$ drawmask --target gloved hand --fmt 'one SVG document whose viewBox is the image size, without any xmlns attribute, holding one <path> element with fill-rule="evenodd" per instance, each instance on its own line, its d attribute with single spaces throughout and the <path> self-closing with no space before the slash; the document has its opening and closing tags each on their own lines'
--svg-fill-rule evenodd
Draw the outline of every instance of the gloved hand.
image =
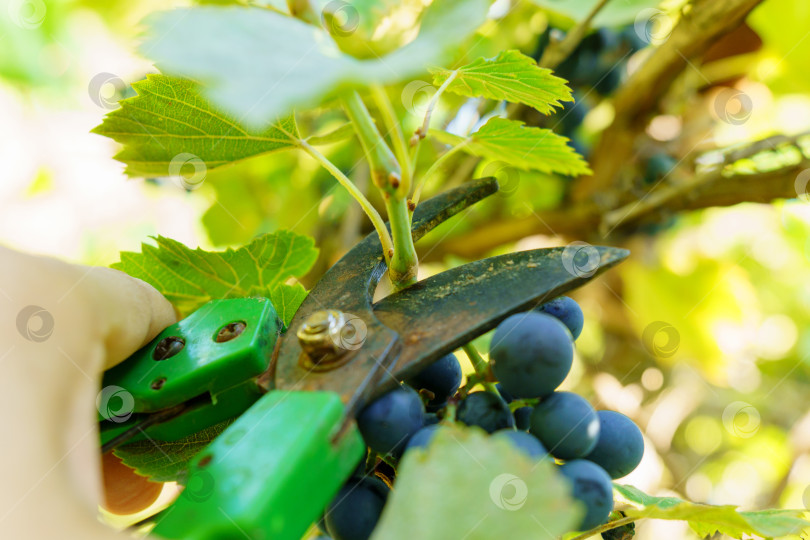
<svg viewBox="0 0 810 540">
<path fill-rule="evenodd" d="M 102 372 L 131 354 L 176 320 L 171 304 L 149 285 L 115 270 L 74 265 L 49 258 L 29 255 L 0 247 L 0 425 L 3 429 L 0 468 L 0 538 L 17 540 L 62 538 L 87 540 L 123 537 L 97 520 L 97 506 L 102 497 L 96 401 Z M 104 460 L 110 473 L 106 476 L 110 509 L 135 510 L 154 499 L 160 486 L 147 483 L 107 456 Z"/>
</svg>

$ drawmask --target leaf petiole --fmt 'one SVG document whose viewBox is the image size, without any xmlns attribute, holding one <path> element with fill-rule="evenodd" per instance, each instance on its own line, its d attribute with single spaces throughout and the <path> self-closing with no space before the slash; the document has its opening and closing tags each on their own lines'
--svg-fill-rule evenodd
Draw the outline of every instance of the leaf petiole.
<svg viewBox="0 0 810 540">
<path fill-rule="evenodd" d="M 299 146 L 323 166 L 349 193 L 360 205 L 371 221 L 380 238 L 386 260 L 388 260 L 389 254 L 393 249 L 393 242 L 384 221 L 379 213 L 365 196 L 349 178 L 332 162 L 317 150 L 305 141 L 299 141 Z"/>
<path fill-rule="evenodd" d="M 412 199 L 413 206 L 417 205 L 420 199 L 422 190 L 426 184 L 428 179 L 451 157 L 456 153 L 464 148 L 467 143 L 467 140 L 464 141 L 451 148 L 436 160 L 420 178 L 416 184 L 416 185 Z"/>
</svg>

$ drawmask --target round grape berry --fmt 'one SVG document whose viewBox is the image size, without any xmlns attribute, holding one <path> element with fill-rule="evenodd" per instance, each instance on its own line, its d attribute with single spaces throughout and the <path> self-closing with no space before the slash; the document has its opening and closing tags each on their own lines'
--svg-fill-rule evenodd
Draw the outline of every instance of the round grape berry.
<svg viewBox="0 0 810 540">
<path fill-rule="evenodd" d="M 533 409 L 527 405 L 526 407 L 521 407 L 517 409 L 512 413 L 515 419 L 515 423 L 516 429 L 523 431 L 527 431 L 530 426 L 530 420 Z"/>
<path fill-rule="evenodd" d="M 560 320 L 548 314 L 532 311 L 509 317 L 498 326 L 493 336 L 490 348 L 490 359 L 493 372 L 505 391 L 516 398 L 534 398 L 549 395 L 561 384 L 570 371 L 573 360 L 573 345 L 570 332 Z"/>
<path fill-rule="evenodd" d="M 424 409 L 420 396 L 412 389 L 404 386 L 395 389 L 383 395 L 364 408 L 357 417 L 357 425 L 366 444 L 373 450 L 381 454 L 399 455 L 407 443 L 409 438 L 424 425 Z"/>
<path fill-rule="evenodd" d="M 438 430 L 441 426 L 435 424 L 424 427 L 415 433 L 408 442 L 406 447 L 406 451 L 415 448 L 425 449 L 430 443 Z"/>
<path fill-rule="evenodd" d="M 585 399 L 576 394 L 569 392 L 557 392 L 542 401 L 535 407 L 530 420 L 530 432 L 538 438 L 549 450 L 551 454 L 560 459 L 575 459 L 583 457 L 590 453 L 596 445 L 600 429 L 599 419 L 595 411 Z"/>
<path fill-rule="evenodd" d="M 457 412 L 457 419 L 464 424 L 479 426 L 490 434 L 500 429 L 514 427 L 514 418 L 507 404 L 498 396 L 493 393 L 480 391 L 469 394 L 459 405 Z"/>
<path fill-rule="evenodd" d="M 560 320 L 569 330 L 574 340 L 578 338 L 584 326 L 584 318 L 583 313 L 578 303 L 569 297 L 561 296 L 536 308 L 540 312 L 550 315 Z"/>
<path fill-rule="evenodd" d="M 382 481 L 375 477 L 366 477 L 361 479 L 356 478 L 352 479 L 340 489 L 325 513 L 325 520 L 327 531 L 334 540 L 367 540 L 371 535 L 378 521 L 384 507 L 389 489 Z"/>
<path fill-rule="evenodd" d="M 502 430 L 495 433 L 493 436 L 495 438 L 508 440 L 512 445 L 532 459 L 539 460 L 548 456 L 548 452 L 539 440 L 531 434 L 522 431 L 506 430 Z"/>
<path fill-rule="evenodd" d="M 644 450 L 644 443 L 642 433 L 636 424 L 629 417 L 614 411 L 603 410 L 597 412 L 600 425 L 599 435 L 596 446 L 585 458 L 602 467 L 614 480 L 627 475 L 635 469 L 641 461 Z"/>
<path fill-rule="evenodd" d="M 606 522 L 613 508 L 613 494 L 610 476 L 599 466 L 589 461 L 583 460 L 572 460 L 560 466 L 560 471 L 572 484 L 572 496 L 586 506 L 586 512 L 579 525 L 579 530 L 589 530 Z"/>
<path fill-rule="evenodd" d="M 417 389 L 424 389 L 430 391 L 434 396 L 428 404 L 428 411 L 434 406 L 446 406 L 447 399 L 453 396 L 459 388 L 462 378 L 462 370 L 456 357 L 452 353 L 442 357 L 425 368 L 406 383 Z"/>
</svg>

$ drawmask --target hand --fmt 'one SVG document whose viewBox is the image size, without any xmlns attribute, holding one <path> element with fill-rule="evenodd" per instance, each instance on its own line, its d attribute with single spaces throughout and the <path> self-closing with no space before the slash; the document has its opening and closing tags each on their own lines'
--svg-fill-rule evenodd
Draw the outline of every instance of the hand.
<svg viewBox="0 0 810 540">
<path fill-rule="evenodd" d="M 24 254 L 0 247 L 0 422 L 3 443 L 0 496 L 0 538 L 79 538 L 86 540 L 122 537 L 96 520 L 102 492 L 96 403 L 102 371 L 127 357 L 176 320 L 172 306 L 152 286 L 114 270 L 73 265 L 52 259 Z M 110 510 L 135 509 L 149 503 L 159 490 L 106 456 L 105 462 L 112 474 L 105 476 Z"/>
</svg>

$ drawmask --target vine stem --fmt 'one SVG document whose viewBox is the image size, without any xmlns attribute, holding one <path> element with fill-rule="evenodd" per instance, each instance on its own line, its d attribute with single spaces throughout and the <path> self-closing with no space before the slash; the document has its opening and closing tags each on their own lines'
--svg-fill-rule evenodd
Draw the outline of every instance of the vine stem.
<svg viewBox="0 0 810 540">
<path fill-rule="evenodd" d="M 489 364 L 483 359 L 475 347 L 472 343 L 467 343 L 462 348 L 470 360 L 474 368 L 477 375 L 483 379 L 481 383 L 486 391 L 500 395 L 494 383 L 490 382 L 485 382 L 489 368 Z"/>
<path fill-rule="evenodd" d="M 379 85 L 372 85 L 371 89 L 373 97 L 391 137 L 393 144 L 393 150 L 401 168 L 401 178 L 400 182 L 399 193 L 407 195 L 410 191 L 412 175 L 412 165 L 409 153 L 409 149 L 404 137 L 400 124 L 397 118 L 390 100 L 383 87 Z"/>
<path fill-rule="evenodd" d="M 373 181 L 381 192 L 388 214 L 392 237 L 391 248 L 386 250 L 386 261 L 388 265 L 388 274 L 394 291 L 404 289 L 417 281 L 418 260 L 411 233 L 411 215 L 407 198 L 407 191 L 404 195 L 401 189 L 401 166 L 377 128 L 367 108 L 357 92 L 352 92 L 343 99 L 344 108 L 355 129 L 371 168 Z"/>
<path fill-rule="evenodd" d="M 428 104 L 423 123 L 416 131 L 413 138 L 411 140 L 411 144 L 414 145 L 418 144 L 421 140 L 427 136 L 428 131 L 431 118 L 434 109 L 437 104 L 440 97 L 448 86 L 453 82 L 457 75 L 458 71 L 454 70 L 443 84 L 439 88 L 435 94 L 431 98 Z"/>
<path fill-rule="evenodd" d="M 636 521 L 639 518 L 633 517 L 625 517 L 620 519 L 608 522 L 604 524 L 594 528 L 575 537 L 568 540 L 585 540 L 595 535 Z"/>
<path fill-rule="evenodd" d="M 462 149 L 467 144 L 467 140 L 465 140 L 450 149 L 437 159 L 420 178 L 416 185 L 412 198 L 413 206 L 418 205 L 422 190 L 426 184 L 428 179 L 453 155 Z"/>
<path fill-rule="evenodd" d="M 384 221 L 379 213 L 365 196 L 349 178 L 332 162 L 317 150 L 305 141 L 302 140 L 297 144 L 306 152 L 322 165 L 349 193 L 360 205 L 371 221 L 380 238 L 384 254 L 388 260 L 388 254 L 393 248 L 393 242 Z"/>
</svg>

